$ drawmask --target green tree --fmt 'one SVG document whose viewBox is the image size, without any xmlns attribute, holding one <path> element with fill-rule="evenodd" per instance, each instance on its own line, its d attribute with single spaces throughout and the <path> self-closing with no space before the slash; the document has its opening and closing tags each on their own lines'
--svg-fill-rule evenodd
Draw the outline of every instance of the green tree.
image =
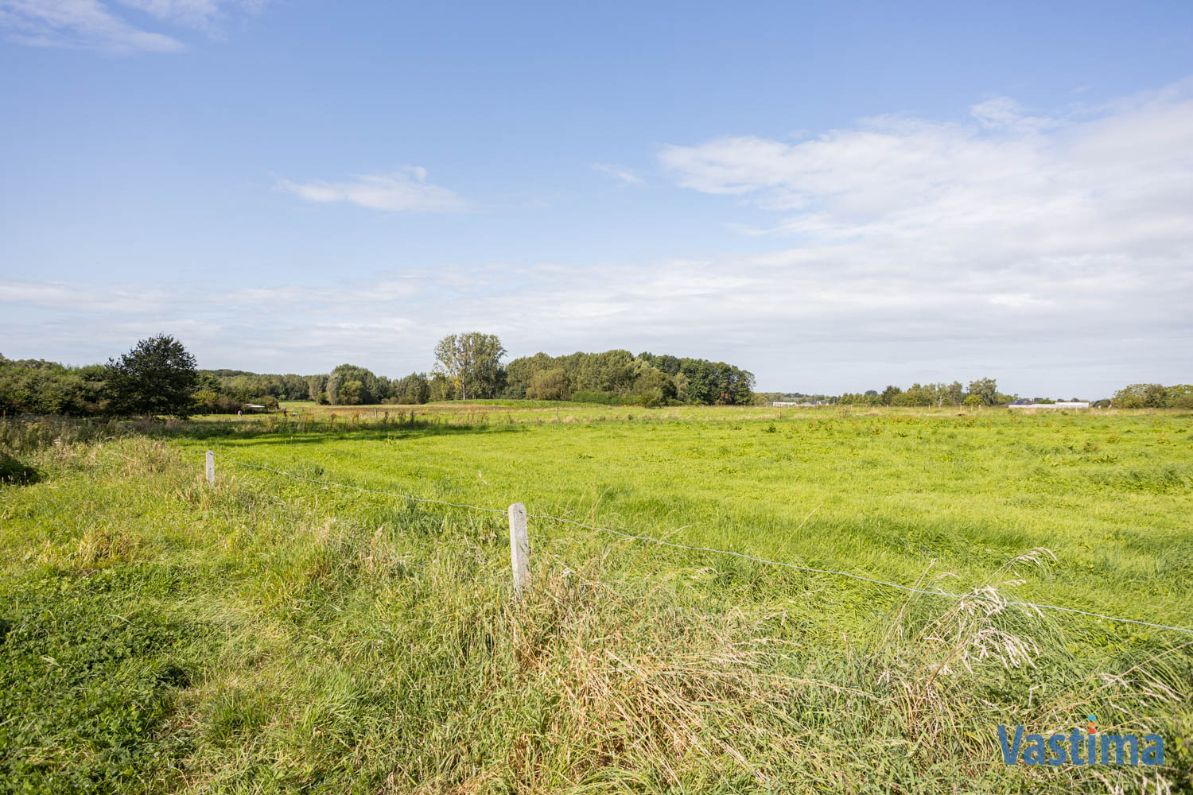
<svg viewBox="0 0 1193 795">
<path fill-rule="evenodd" d="M 430 385 L 426 376 L 420 373 L 413 373 L 393 382 L 391 386 L 391 401 L 400 404 L 424 404 L 430 399 Z"/>
<path fill-rule="evenodd" d="M 334 369 L 327 379 L 324 389 L 328 402 L 332 404 L 354 405 L 379 403 L 384 398 L 381 382 L 375 374 L 365 368 L 350 364 L 341 364 Z"/>
<path fill-rule="evenodd" d="M 644 361 L 649 364 L 668 375 L 673 377 L 679 373 L 681 369 L 682 363 L 680 359 L 672 355 L 657 355 L 647 352 L 639 353 L 638 359 Z"/>
<path fill-rule="evenodd" d="M 452 400 L 456 394 L 455 385 L 452 380 L 440 372 L 433 372 L 428 380 L 429 394 L 429 402 Z"/>
<path fill-rule="evenodd" d="M 723 362 L 715 362 L 703 359 L 681 358 L 679 362 L 680 369 L 674 378 L 677 398 L 683 402 L 710 405 L 746 405 L 752 402 L 754 377 L 751 373 Z"/>
<path fill-rule="evenodd" d="M 558 367 L 553 369 L 537 371 L 532 378 L 530 385 L 526 391 L 526 397 L 530 399 L 543 400 L 566 400 L 570 397 L 570 393 L 567 376 L 563 368 Z"/>
<path fill-rule="evenodd" d="M 453 334 L 442 339 L 435 348 L 436 370 L 449 377 L 457 388 L 461 399 L 493 397 L 499 392 L 504 374 L 500 362 L 506 351 L 497 336 L 478 332 L 470 332 L 457 335 Z"/>
<path fill-rule="evenodd" d="M 326 385 L 328 378 L 326 375 L 314 375 L 305 377 L 306 395 L 307 399 L 319 403 L 326 403 L 327 399 L 325 391 Z"/>
<path fill-rule="evenodd" d="M 1175 408 L 1188 409 L 1193 408 L 1193 385 L 1187 384 L 1172 385 L 1166 389 L 1166 406 L 1169 408 Z"/>
<path fill-rule="evenodd" d="M 121 414 L 158 415 L 171 415 L 184 418 L 191 414 L 198 377 L 195 359 L 178 340 L 168 335 L 159 335 L 139 341 L 133 349 L 116 359 L 109 360 L 106 380 L 114 411 Z"/>
<path fill-rule="evenodd" d="M 79 368 L 69 368 L 57 363 L 40 360 L 9 360 L 0 355 L 0 414 L 59 414 L 75 416 L 87 416 L 101 413 L 109 406 L 106 388 L 107 370 L 103 365 L 92 365 Z"/>
<path fill-rule="evenodd" d="M 1160 384 L 1132 384 L 1116 392 L 1113 398 L 1113 405 L 1117 408 L 1164 408 L 1168 403 L 1168 390 Z"/>
<path fill-rule="evenodd" d="M 637 402 L 649 406 L 658 406 L 677 399 L 677 389 L 674 379 L 665 372 L 644 359 L 640 358 L 635 363 L 635 378 L 633 388 L 633 393 Z"/>
<path fill-rule="evenodd" d="M 956 406 L 961 404 L 964 399 L 964 391 L 961 382 L 954 381 L 945 387 L 945 400 L 948 404 Z"/>
<path fill-rule="evenodd" d="M 1000 402 L 996 379 L 989 378 L 982 378 L 970 382 L 967 397 L 976 395 L 980 404 L 988 406 L 995 405 Z M 967 400 L 965 400 L 966 405 L 973 405 Z"/>
<path fill-rule="evenodd" d="M 565 358 L 565 365 L 569 370 L 571 384 L 574 389 L 615 394 L 628 394 L 631 390 L 635 375 L 635 363 L 633 355 L 629 351 L 616 349 L 599 353 L 578 353 Z"/>
<path fill-rule="evenodd" d="M 505 369 L 505 395 L 513 398 L 566 399 L 613 404 L 661 405 L 677 401 L 698 404 L 750 404 L 753 400 L 753 374 L 725 363 L 644 352 L 636 357 L 626 350 L 616 349 L 597 353 L 582 352 L 556 357 L 541 353 L 512 360 Z"/>
<path fill-rule="evenodd" d="M 360 380 L 352 379 L 341 383 L 339 389 L 339 403 L 345 405 L 359 405 L 366 402 L 364 386 Z"/>
<path fill-rule="evenodd" d="M 539 352 L 529 357 L 522 357 L 512 360 L 506 367 L 505 389 L 504 394 L 509 397 L 519 399 L 527 397 L 527 392 L 536 374 L 542 371 L 564 366 L 546 353 Z"/>
</svg>

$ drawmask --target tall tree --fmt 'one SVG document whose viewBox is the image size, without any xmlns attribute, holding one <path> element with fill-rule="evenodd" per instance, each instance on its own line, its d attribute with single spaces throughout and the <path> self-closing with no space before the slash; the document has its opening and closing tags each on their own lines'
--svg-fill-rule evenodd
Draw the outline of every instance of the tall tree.
<svg viewBox="0 0 1193 795">
<path fill-rule="evenodd" d="M 378 403 L 387 395 L 383 393 L 381 381 L 376 375 L 366 368 L 350 364 L 341 364 L 335 368 L 328 377 L 324 388 L 328 401 L 333 404 L 353 405 Z"/>
<path fill-rule="evenodd" d="M 148 415 L 171 415 L 184 418 L 190 415 L 194 402 L 194 393 L 198 385 L 198 375 L 195 359 L 178 340 L 168 335 L 159 335 L 139 341 L 133 349 L 108 363 L 107 386 L 112 398 L 112 408 L 118 413 Z"/>
<path fill-rule="evenodd" d="M 427 377 L 420 373 L 413 373 L 400 379 L 394 381 L 391 388 L 391 396 L 392 402 L 402 404 L 422 404 L 428 402 L 431 390 Z"/>
<path fill-rule="evenodd" d="M 888 385 L 883 391 L 880 396 L 880 401 L 882 405 L 892 406 L 898 397 L 902 392 L 902 388 L 892 385 Z"/>
<path fill-rule="evenodd" d="M 526 398 L 540 400 L 567 400 L 570 394 L 566 373 L 563 368 L 555 368 L 547 370 L 541 370 L 534 375 L 529 386 L 526 390 Z"/>
<path fill-rule="evenodd" d="M 493 397 L 500 388 L 503 375 L 501 360 L 506 352 L 497 336 L 478 332 L 470 332 L 457 335 L 450 335 L 442 339 L 435 348 L 436 369 L 452 380 L 458 389 L 461 399 Z"/>
<path fill-rule="evenodd" d="M 304 381 L 307 389 L 307 399 L 320 403 L 327 401 L 325 391 L 328 377 L 324 375 L 312 375 L 305 377 Z"/>
<path fill-rule="evenodd" d="M 982 405 L 991 406 L 999 403 L 999 396 L 996 380 L 991 378 L 982 378 L 970 382 L 968 390 L 968 395 L 976 395 Z"/>
</svg>

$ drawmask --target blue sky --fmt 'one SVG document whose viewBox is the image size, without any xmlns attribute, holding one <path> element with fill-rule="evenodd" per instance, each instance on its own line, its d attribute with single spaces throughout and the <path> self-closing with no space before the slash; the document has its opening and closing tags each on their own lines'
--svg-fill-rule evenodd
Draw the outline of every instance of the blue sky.
<svg viewBox="0 0 1193 795">
<path fill-rule="evenodd" d="M 1098 397 L 1129 381 L 1193 381 L 1193 3 L 337 3 L 297 0 L 0 0 L 0 353 L 80 363 L 102 360 L 157 330 L 175 333 L 210 367 L 317 372 L 349 360 L 391 375 L 429 368 L 434 340 L 456 330 L 498 332 L 513 355 L 622 347 L 725 359 L 755 371 L 760 388 L 828 392 L 991 375 L 1017 393 Z"/>
</svg>

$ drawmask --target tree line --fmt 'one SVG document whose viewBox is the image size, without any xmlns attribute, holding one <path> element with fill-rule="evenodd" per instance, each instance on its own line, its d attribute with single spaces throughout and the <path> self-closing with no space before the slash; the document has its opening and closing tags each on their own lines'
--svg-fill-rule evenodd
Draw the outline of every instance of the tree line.
<svg viewBox="0 0 1193 795">
<path fill-rule="evenodd" d="M 1016 394 L 1008 394 L 1000 391 L 995 378 L 980 378 L 963 385 L 960 381 L 931 383 L 926 384 L 914 383 L 906 389 L 892 384 L 881 390 L 872 389 L 859 393 L 844 393 L 838 396 L 818 395 L 803 395 L 799 393 L 784 393 L 773 398 L 768 397 L 771 393 L 761 394 L 755 397 L 762 400 L 791 400 L 831 405 L 886 406 L 898 407 L 991 406 L 1003 406 L 1013 403 L 1052 403 L 1057 401 L 1047 397 L 1023 398 Z M 1111 401 L 1102 401 L 1107 407 Z"/>
<path fill-rule="evenodd" d="M 281 401 L 309 400 L 332 405 L 421 404 L 434 401 L 497 398 L 655 406 L 674 404 L 739 405 L 791 399 L 828 404 L 923 407 L 940 406 L 996 406 L 1024 400 L 999 391 L 995 378 L 980 378 L 964 386 L 960 382 L 920 384 L 832 396 L 753 392 L 754 375 L 724 362 L 622 350 L 552 356 L 543 352 L 502 363 L 507 351 L 495 335 L 473 332 L 445 337 L 436 345 L 434 370 L 391 379 L 354 364 L 341 364 L 325 375 L 261 374 L 237 370 L 198 370 L 194 358 L 179 341 L 165 334 L 139 341 L 132 350 L 101 365 L 70 367 L 43 360 L 10 360 L 0 355 L 0 414 L 187 416 L 194 413 L 234 413 L 253 403 L 276 409 Z M 1121 408 L 1193 408 L 1193 385 L 1132 384 L 1117 391 L 1112 398 L 1093 404 Z M 1050 398 L 1035 398 L 1025 402 L 1052 403 Z"/>
<path fill-rule="evenodd" d="M 342 364 L 326 376 L 305 376 L 307 399 L 330 404 L 400 403 L 413 404 L 435 401 L 501 398 L 572 401 L 649 406 L 683 403 L 713 405 L 749 404 L 753 398 L 754 375 L 730 364 L 701 359 L 614 350 L 597 353 L 577 353 L 555 357 L 542 353 L 501 363 L 506 351 L 497 336 L 475 332 L 445 337 L 435 346 L 435 368 L 429 373 L 415 373 L 391 380 L 356 365 Z"/>
<path fill-rule="evenodd" d="M 197 394 L 199 405 L 208 413 L 232 410 L 249 401 L 273 407 L 281 400 L 308 400 L 331 405 L 357 405 L 383 403 L 420 404 L 435 401 L 503 398 L 514 399 L 559 400 L 649 406 L 683 403 L 715 405 L 748 404 L 752 398 L 753 374 L 727 363 L 646 353 L 635 356 L 626 350 L 573 354 L 555 357 L 542 353 L 501 363 L 506 351 L 496 336 L 475 333 L 446 336 L 435 348 L 436 367 L 429 373 L 417 372 L 391 379 L 354 364 L 342 364 L 326 375 L 261 375 L 236 371 L 202 371 L 203 386 Z"/>
<path fill-rule="evenodd" d="M 1134 384 L 1117 391 L 1111 401 L 1114 406 L 1122 408 L 1168 408 L 1193 409 L 1193 384 L 1182 384 L 1167 386 L 1156 384 Z"/>
<path fill-rule="evenodd" d="M 1015 394 L 1006 394 L 999 391 L 996 379 L 983 378 L 972 381 L 964 388 L 960 382 L 925 384 L 914 384 L 906 389 L 888 385 L 883 391 L 872 390 L 858 394 L 845 393 L 834 401 L 843 404 L 922 407 L 929 406 L 999 406 L 1014 403 L 1025 404 L 1050 404 L 1058 401 L 1049 397 L 1025 398 Z M 1183 384 L 1168 386 L 1157 384 L 1133 384 L 1116 391 L 1112 398 L 1090 401 L 1093 407 L 1130 409 L 1149 408 L 1193 408 L 1193 385 Z M 1073 396 L 1070 400 L 1075 401 L 1080 399 Z"/>
<path fill-rule="evenodd" d="M 71 367 L 43 360 L 11 360 L 0 355 L 0 414 L 121 415 L 169 415 L 185 417 L 196 413 L 235 413 L 254 403 L 273 410 L 283 401 L 309 400 L 332 405 L 421 404 L 433 401 L 497 398 L 582 401 L 650 406 L 674 403 L 745 404 L 752 400 L 753 374 L 723 362 L 643 353 L 636 356 L 623 350 L 552 357 L 543 353 L 502 363 L 507 351 L 495 335 L 473 332 L 445 337 L 434 347 L 435 365 L 431 373 L 417 372 L 395 379 L 376 374 L 364 367 L 345 362 L 324 375 L 264 374 L 228 369 L 200 370 L 181 342 L 165 334 L 139 341 L 133 349 L 103 365 Z"/>
<path fill-rule="evenodd" d="M 166 335 L 159 335 L 138 342 L 130 351 L 101 365 L 70 367 L 42 360 L 10 360 L 0 355 L 0 414 L 152 416 L 162 415 L 187 416 L 193 411 L 199 380 L 195 359 L 176 339 Z"/>
<path fill-rule="evenodd" d="M 968 386 L 963 386 L 961 382 L 920 384 L 916 383 L 905 389 L 890 384 L 883 391 L 872 390 L 862 393 L 847 393 L 840 396 L 838 403 L 857 405 L 920 407 L 963 406 L 986 406 L 1005 405 L 1017 400 L 1018 396 L 999 392 L 996 378 L 981 378 L 969 382 Z"/>
<path fill-rule="evenodd" d="M 504 393 L 507 397 L 543 400 L 562 400 L 654 406 L 678 403 L 713 405 L 744 405 L 752 402 L 754 377 L 750 372 L 723 362 L 642 352 L 636 356 L 625 350 L 611 350 L 601 353 L 578 353 L 555 357 L 542 353 L 513 360 L 507 366 Z"/>
</svg>

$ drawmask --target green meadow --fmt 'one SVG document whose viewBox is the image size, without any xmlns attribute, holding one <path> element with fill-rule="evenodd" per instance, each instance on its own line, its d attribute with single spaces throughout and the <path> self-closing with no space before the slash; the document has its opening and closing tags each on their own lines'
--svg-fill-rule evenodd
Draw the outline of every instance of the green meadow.
<svg viewBox="0 0 1193 795">
<path fill-rule="evenodd" d="M 288 407 L 288 414 L 148 425 L 10 421 L 2 431 L 8 482 L 0 490 L 0 788 L 19 791 L 250 792 L 812 792 L 1182 791 L 1193 787 L 1193 634 L 1018 603 L 1038 603 L 1193 629 L 1193 416 L 1184 411 L 1015 414 L 1006 411 L 707 408 L 664 409 L 491 402 L 406 408 Z M 1163 767 L 1030 768 L 1004 765 L 995 730 L 1000 723 L 1049 732 L 1083 726 L 1089 713 L 1107 727 L 1165 737 Z M 505 508 L 525 502 L 530 518 L 532 587 L 521 603 L 512 600 Z M 217 485 L 203 481 L 204 451 L 216 452 Z M 917 588 L 914 593 L 847 574 Z"/>
</svg>

